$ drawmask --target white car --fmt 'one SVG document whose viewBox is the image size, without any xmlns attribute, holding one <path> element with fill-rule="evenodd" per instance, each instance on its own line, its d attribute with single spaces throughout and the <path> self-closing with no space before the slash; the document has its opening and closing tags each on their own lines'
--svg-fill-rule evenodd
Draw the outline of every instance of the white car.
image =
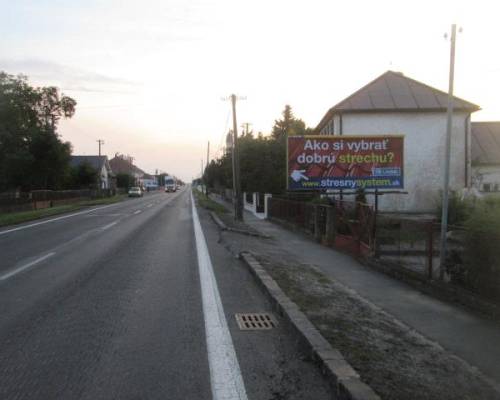
<svg viewBox="0 0 500 400">
<path fill-rule="evenodd" d="M 142 192 L 141 188 L 137 187 L 131 187 L 128 192 L 128 196 L 131 197 L 141 197 L 143 196 L 143 192 Z"/>
</svg>

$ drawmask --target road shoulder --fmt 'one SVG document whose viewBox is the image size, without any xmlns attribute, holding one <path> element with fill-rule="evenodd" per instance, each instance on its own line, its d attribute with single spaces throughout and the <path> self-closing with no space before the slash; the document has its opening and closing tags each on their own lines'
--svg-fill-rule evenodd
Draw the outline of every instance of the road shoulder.
<svg viewBox="0 0 500 400">
<path fill-rule="evenodd" d="M 332 346 L 340 350 L 344 356 L 360 375 L 363 381 L 370 385 L 383 399 L 446 399 L 475 398 L 494 399 L 500 397 L 490 380 L 473 367 L 438 344 L 424 336 L 329 275 L 311 263 L 304 262 L 308 255 L 304 253 L 300 260 L 279 245 L 279 240 L 253 237 L 244 237 L 229 231 L 221 231 L 221 242 L 235 254 L 245 251 L 252 252 L 289 298 L 294 301 Z M 291 240 L 301 241 L 298 237 Z"/>
<path fill-rule="evenodd" d="M 328 383 L 309 357 L 299 348 L 296 338 L 290 331 L 282 317 L 275 313 L 269 301 L 262 292 L 248 269 L 220 240 L 220 232 L 206 209 L 198 207 L 200 220 L 206 239 L 221 296 L 221 300 L 238 358 L 248 397 L 254 400 L 283 399 L 296 400 L 308 398 L 320 399 L 332 399 L 332 393 Z M 263 331 L 248 331 L 240 330 L 235 317 L 235 313 L 272 313 L 279 325 L 274 329 Z"/>
</svg>

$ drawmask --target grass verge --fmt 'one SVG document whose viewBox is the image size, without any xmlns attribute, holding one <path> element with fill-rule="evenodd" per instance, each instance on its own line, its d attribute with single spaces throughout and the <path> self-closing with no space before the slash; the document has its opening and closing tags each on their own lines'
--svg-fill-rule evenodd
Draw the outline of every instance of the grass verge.
<svg viewBox="0 0 500 400">
<path fill-rule="evenodd" d="M 100 199 L 87 200 L 72 204 L 59 206 L 37 210 L 12 213 L 0 214 L 0 227 L 4 226 L 20 224 L 21 223 L 39 219 L 60 214 L 76 211 L 86 207 L 101 205 L 112 204 L 123 200 L 128 196 L 124 195 L 117 195 L 112 197 Z"/>
<path fill-rule="evenodd" d="M 196 199 L 198 204 L 202 207 L 211 211 L 213 211 L 218 214 L 224 214 L 228 212 L 226 208 L 222 205 L 212 200 L 203 193 L 195 189 L 193 189 L 193 193 Z"/>
</svg>

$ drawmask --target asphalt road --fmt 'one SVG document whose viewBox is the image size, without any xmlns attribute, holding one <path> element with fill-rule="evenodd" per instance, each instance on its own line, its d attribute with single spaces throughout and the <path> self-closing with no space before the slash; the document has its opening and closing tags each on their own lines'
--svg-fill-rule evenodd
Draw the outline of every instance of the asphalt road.
<svg viewBox="0 0 500 400">
<path fill-rule="evenodd" d="M 210 261 L 200 283 L 200 238 L 195 234 L 189 189 L 174 194 L 158 193 L 112 205 L 0 230 L 0 399 L 221 399 L 224 394 L 217 377 L 241 373 L 243 396 L 253 400 L 290 399 L 331 399 L 328 386 L 315 367 L 301 356 L 293 339 L 281 324 L 274 330 L 263 332 L 239 331 L 233 313 L 270 311 L 270 307 L 245 267 L 218 243 L 218 232 L 203 211 L 199 211 L 201 231 L 206 239 Z M 229 351 L 224 351 L 221 359 L 206 347 L 215 341 L 234 348 L 237 368 L 228 368 L 223 359 Z M 224 330 L 213 324 L 207 301 L 212 301 L 229 334 L 225 340 L 217 336 Z M 200 287 L 207 282 L 214 284 L 202 294 Z"/>
</svg>

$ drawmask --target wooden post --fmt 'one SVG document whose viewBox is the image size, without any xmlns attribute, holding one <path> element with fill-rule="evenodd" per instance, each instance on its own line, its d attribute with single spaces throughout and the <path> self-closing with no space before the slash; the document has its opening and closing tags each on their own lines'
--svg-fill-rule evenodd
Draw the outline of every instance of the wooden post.
<svg viewBox="0 0 500 400">
<path fill-rule="evenodd" d="M 431 280 L 433 279 L 433 222 L 431 221 L 428 226 L 428 238 L 427 243 L 428 263 L 428 279 Z"/>
<path fill-rule="evenodd" d="M 326 237 L 327 245 L 330 246 L 334 246 L 335 242 L 335 206 L 330 206 L 327 208 L 326 225 Z"/>
<path fill-rule="evenodd" d="M 315 205 L 314 208 L 314 237 L 316 241 L 320 242 L 321 240 L 322 234 L 320 231 L 320 205 Z"/>
<path fill-rule="evenodd" d="M 377 232 L 376 228 L 377 226 L 378 205 L 378 195 L 379 197 L 378 189 L 375 189 L 375 199 L 374 214 L 372 232 L 372 244 L 375 258 L 379 257 L 378 256 L 378 252 L 376 236 Z"/>
</svg>

